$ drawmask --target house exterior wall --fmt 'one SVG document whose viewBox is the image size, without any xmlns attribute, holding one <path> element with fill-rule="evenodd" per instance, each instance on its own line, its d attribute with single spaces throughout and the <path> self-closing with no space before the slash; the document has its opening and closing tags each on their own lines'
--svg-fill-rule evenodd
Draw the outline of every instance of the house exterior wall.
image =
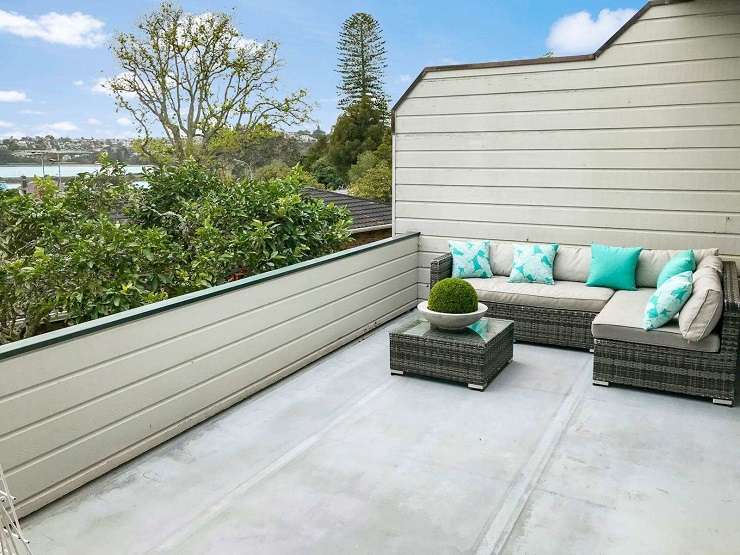
<svg viewBox="0 0 740 555">
<path fill-rule="evenodd" d="M 265 387 L 414 306 L 417 301 L 416 273 L 418 235 L 389 239 L 236 282 L 0 347 L 0 460 L 23 516 Z"/>
<path fill-rule="evenodd" d="M 557 242 L 570 245 L 587 245 L 592 242 L 660 248 L 718 247 L 724 257 L 740 260 L 740 2 L 733 0 L 699 0 L 651 6 L 596 58 L 578 61 L 427 71 L 396 108 L 394 126 L 394 232 L 421 231 L 418 280 L 421 298 L 427 295 L 429 260 L 446 250 L 449 238 L 483 238 L 507 242 Z"/>
</svg>

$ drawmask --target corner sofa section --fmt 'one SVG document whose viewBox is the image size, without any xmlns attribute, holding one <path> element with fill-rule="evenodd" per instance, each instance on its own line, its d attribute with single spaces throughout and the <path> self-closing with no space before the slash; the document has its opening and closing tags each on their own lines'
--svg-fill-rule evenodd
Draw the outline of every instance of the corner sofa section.
<svg viewBox="0 0 740 555">
<path fill-rule="evenodd" d="M 612 321 L 610 315 L 602 312 L 594 323 L 594 363 L 593 378 L 596 383 L 606 385 L 612 383 L 643 387 L 710 398 L 717 404 L 734 405 L 735 386 L 738 363 L 738 337 L 740 333 L 740 297 L 737 268 L 735 262 L 724 262 L 722 274 L 724 303 L 722 318 L 712 333 L 701 341 L 691 344 L 692 349 L 687 349 L 676 323 L 670 323 L 664 327 L 639 334 L 632 331 L 636 323 L 638 301 L 647 300 L 644 294 L 629 305 L 622 304 L 623 313 L 613 317 L 627 320 L 621 330 L 609 328 L 605 323 Z"/>
</svg>

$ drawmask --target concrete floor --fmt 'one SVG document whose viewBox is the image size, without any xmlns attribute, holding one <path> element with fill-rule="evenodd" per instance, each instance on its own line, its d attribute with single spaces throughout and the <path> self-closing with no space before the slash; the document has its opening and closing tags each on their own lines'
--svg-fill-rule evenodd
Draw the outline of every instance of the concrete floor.
<svg viewBox="0 0 740 555">
<path fill-rule="evenodd" d="M 592 355 L 584 352 L 516 344 L 513 361 L 482 394 L 457 385 L 389 375 L 387 333 L 400 319 L 99 479 L 25 519 L 23 524 L 36 554 L 218 553 L 415 554 L 471 553 L 594 554 L 655 554 L 740 553 L 740 409 L 715 406 L 706 401 L 632 389 L 591 386 Z"/>
</svg>

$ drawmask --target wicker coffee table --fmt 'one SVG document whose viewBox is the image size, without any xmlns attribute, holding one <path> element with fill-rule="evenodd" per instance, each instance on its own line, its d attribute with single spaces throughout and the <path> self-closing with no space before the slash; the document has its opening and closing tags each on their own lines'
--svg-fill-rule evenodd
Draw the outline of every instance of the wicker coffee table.
<svg viewBox="0 0 740 555">
<path fill-rule="evenodd" d="M 430 377 L 465 383 L 471 389 L 484 390 L 490 382 L 512 359 L 514 322 L 486 317 L 456 333 L 432 328 L 427 320 L 416 320 L 406 324 L 390 333 L 390 373 L 400 375 L 406 374 Z"/>
</svg>

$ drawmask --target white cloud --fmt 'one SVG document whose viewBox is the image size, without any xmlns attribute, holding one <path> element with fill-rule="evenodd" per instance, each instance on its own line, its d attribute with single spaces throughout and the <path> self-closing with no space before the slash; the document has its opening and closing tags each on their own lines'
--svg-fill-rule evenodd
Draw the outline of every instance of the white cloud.
<svg viewBox="0 0 740 555">
<path fill-rule="evenodd" d="M 90 90 L 94 93 L 111 95 L 110 84 L 113 78 L 97 78 Z"/>
<path fill-rule="evenodd" d="M 29 100 L 25 92 L 18 91 L 14 90 L 0 90 L 0 102 L 25 102 Z"/>
<path fill-rule="evenodd" d="M 129 126 L 133 125 L 132 121 L 128 118 L 124 117 L 119 117 L 116 121 L 119 125 L 124 126 Z"/>
<path fill-rule="evenodd" d="M 253 39 L 249 39 L 244 37 L 237 37 L 234 41 L 234 48 L 245 49 L 249 53 L 254 53 L 263 47 L 263 44 Z"/>
<path fill-rule="evenodd" d="M 104 94 L 110 96 L 114 96 L 111 87 L 111 83 L 117 79 L 123 79 L 127 78 L 132 74 L 124 72 L 112 77 L 103 77 L 95 80 L 90 90 L 96 94 Z M 124 99 L 132 99 L 136 97 L 135 93 L 127 92 L 123 92 L 122 95 Z"/>
<path fill-rule="evenodd" d="M 64 131 L 66 132 L 78 130 L 77 126 L 71 122 L 67 121 L 61 121 L 50 124 L 46 126 L 49 129 L 56 131 Z"/>
<path fill-rule="evenodd" d="M 3 120 L 0 120 L 0 128 L 7 128 L 14 127 L 14 124 Z"/>
<path fill-rule="evenodd" d="M 96 126 L 101 124 L 100 120 L 92 117 L 86 120 L 87 124 Z"/>
<path fill-rule="evenodd" d="M 91 48 L 99 46 L 105 41 L 106 37 L 103 32 L 104 22 L 90 15 L 79 12 L 64 14 L 50 12 L 35 18 L 31 18 L 15 12 L 0 10 L 0 32 L 5 32 L 25 38 L 37 38 L 50 43 L 79 47 L 86 47 Z"/>
<path fill-rule="evenodd" d="M 29 109 L 24 109 L 20 111 L 21 114 L 28 115 L 43 115 L 46 113 L 45 112 L 37 110 Z"/>
<path fill-rule="evenodd" d="M 75 80 L 74 82 L 73 80 L 73 85 L 80 87 L 84 85 L 84 81 L 82 80 Z"/>
<path fill-rule="evenodd" d="M 412 76 L 409 74 L 401 74 L 398 79 L 400 83 L 405 84 L 409 84 L 412 80 Z"/>
<path fill-rule="evenodd" d="M 618 9 L 614 10 L 602 9 L 594 20 L 588 11 L 582 11 L 564 16 L 559 19 L 552 25 L 547 40 L 547 47 L 559 55 L 593 53 L 628 20 L 636 13 L 634 9 Z"/>
<path fill-rule="evenodd" d="M 59 121 L 53 123 L 37 126 L 34 134 L 59 136 L 68 134 L 71 132 L 79 130 L 78 126 L 69 121 Z"/>
</svg>

